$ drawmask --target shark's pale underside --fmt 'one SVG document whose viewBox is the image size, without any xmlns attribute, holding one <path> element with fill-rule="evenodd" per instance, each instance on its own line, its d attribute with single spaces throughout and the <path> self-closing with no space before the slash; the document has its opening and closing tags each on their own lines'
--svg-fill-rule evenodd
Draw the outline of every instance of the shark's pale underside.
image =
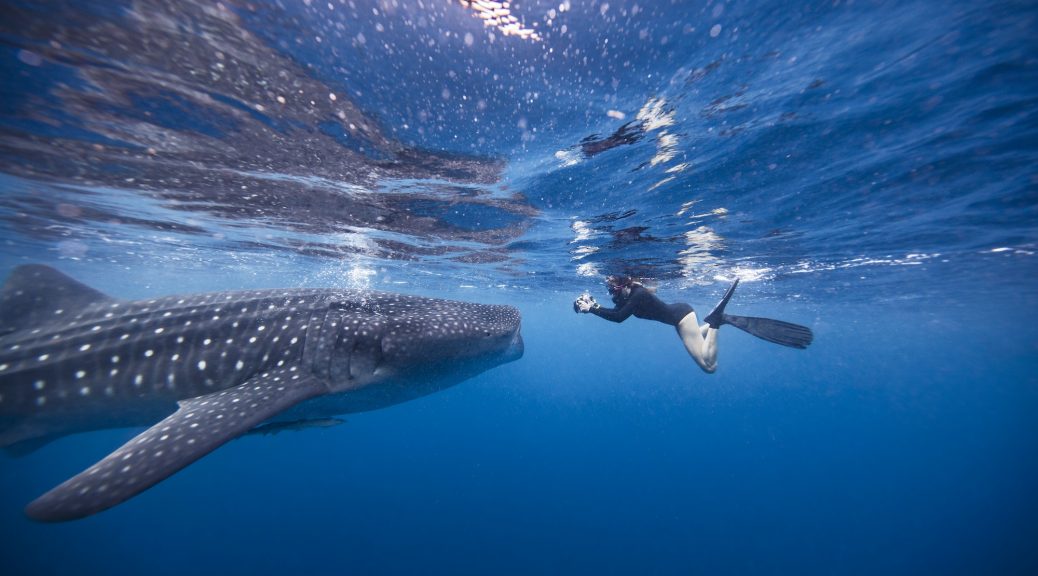
<svg viewBox="0 0 1038 576">
<path fill-rule="evenodd" d="M 97 463 L 31 502 L 25 512 L 36 520 L 57 521 L 80 518 L 107 509 L 143 491 L 225 443 L 267 422 L 329 419 L 335 415 L 385 407 L 438 391 L 490 368 L 521 357 L 520 314 L 515 308 L 369 291 L 298 289 L 212 293 L 131 301 L 115 300 L 44 265 L 25 265 L 14 270 L 0 292 L 0 445 L 17 451 L 72 433 L 112 427 L 152 426 Z"/>
</svg>

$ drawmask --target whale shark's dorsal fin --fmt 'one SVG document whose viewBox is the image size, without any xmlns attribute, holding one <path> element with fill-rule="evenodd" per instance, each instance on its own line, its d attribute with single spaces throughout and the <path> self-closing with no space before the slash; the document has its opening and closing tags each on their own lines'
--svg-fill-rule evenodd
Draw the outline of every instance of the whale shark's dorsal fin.
<svg viewBox="0 0 1038 576">
<path fill-rule="evenodd" d="M 45 265 L 31 264 L 20 266 L 14 269 L 0 290 L 0 335 L 52 322 L 91 304 L 113 300 L 112 298 L 69 277 L 55 269 Z"/>
</svg>

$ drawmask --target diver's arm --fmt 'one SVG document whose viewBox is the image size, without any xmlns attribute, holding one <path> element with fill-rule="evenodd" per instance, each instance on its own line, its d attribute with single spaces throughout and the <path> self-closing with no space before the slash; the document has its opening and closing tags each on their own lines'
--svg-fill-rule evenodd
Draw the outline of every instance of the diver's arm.
<svg viewBox="0 0 1038 576">
<path fill-rule="evenodd" d="M 600 306 L 590 308 L 590 313 L 610 321 L 618 323 L 622 322 L 633 314 L 641 295 L 639 291 L 635 291 L 622 307 L 612 308 L 607 308 Z"/>
</svg>

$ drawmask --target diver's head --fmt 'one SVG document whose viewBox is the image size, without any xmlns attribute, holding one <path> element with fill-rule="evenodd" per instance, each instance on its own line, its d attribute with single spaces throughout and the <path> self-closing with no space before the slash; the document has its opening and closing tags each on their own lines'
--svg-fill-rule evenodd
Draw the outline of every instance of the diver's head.
<svg viewBox="0 0 1038 576">
<path fill-rule="evenodd" d="M 618 303 L 623 301 L 630 297 L 631 290 L 636 283 L 632 277 L 628 276 L 620 276 L 612 275 L 607 277 L 606 282 L 608 291 L 614 303 Z"/>
</svg>

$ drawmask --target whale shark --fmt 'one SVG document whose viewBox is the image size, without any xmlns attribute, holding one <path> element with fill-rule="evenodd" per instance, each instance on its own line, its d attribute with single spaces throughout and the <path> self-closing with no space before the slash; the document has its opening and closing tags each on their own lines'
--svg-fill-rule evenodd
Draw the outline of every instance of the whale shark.
<svg viewBox="0 0 1038 576">
<path fill-rule="evenodd" d="M 27 504 L 26 515 L 38 521 L 64 521 L 86 517 L 126 501 L 236 437 L 276 423 L 327 422 L 337 415 L 378 409 L 428 395 L 523 355 L 519 310 L 508 305 L 489 305 L 375 291 L 323 289 L 293 289 L 207 293 L 130 301 L 113 298 L 46 266 L 32 264 L 15 268 L 0 291 L 0 445 L 12 452 L 29 451 L 53 439 L 78 432 L 119 427 L 151 426 L 98 462 Z"/>
</svg>

